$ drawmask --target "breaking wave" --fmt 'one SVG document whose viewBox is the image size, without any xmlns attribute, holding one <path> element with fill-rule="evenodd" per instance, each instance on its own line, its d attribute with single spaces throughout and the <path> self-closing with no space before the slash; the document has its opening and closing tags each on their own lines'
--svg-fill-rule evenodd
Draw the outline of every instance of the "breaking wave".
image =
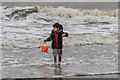
<svg viewBox="0 0 120 80">
<path fill-rule="evenodd" d="M 66 8 L 61 6 L 57 8 L 50 7 L 46 6 L 42 6 L 28 7 L 8 7 L 4 6 L 3 9 L 2 8 L 4 14 L 3 15 L 3 19 L 7 18 L 12 19 L 18 20 L 21 19 L 25 19 L 27 20 L 32 18 L 30 17 L 32 17 L 38 20 L 42 20 L 48 22 L 56 20 L 60 21 L 58 20 L 61 18 L 73 19 L 82 20 L 79 22 L 102 22 L 115 23 L 117 20 L 116 16 L 117 18 L 118 16 L 118 12 L 117 8 L 116 10 L 97 10 L 99 9 L 91 10 L 86 10 L 78 9 Z"/>
<path fill-rule="evenodd" d="M 118 41 L 117 27 L 118 25 L 118 10 L 97 10 L 99 9 L 92 10 L 74 9 L 70 8 L 66 8 L 61 6 L 57 8 L 50 7 L 46 6 L 29 6 L 23 7 L 11 6 L 3 6 L 1 7 L 0 7 L 2 10 L 2 16 L 0 16 L 0 19 L 3 27 L 1 28 L 0 29 L 2 32 L 2 34 L 0 36 L 2 40 L 0 40 L 1 43 L 2 41 L 2 48 L 34 48 L 39 47 L 41 46 L 44 39 L 48 37 L 52 28 L 50 27 L 56 22 L 57 22 L 61 23 L 64 27 L 65 30 L 70 34 L 69 37 L 64 39 L 64 45 L 69 46 L 75 46 L 94 45 L 92 44 L 100 45 L 112 43 L 117 43 Z M 76 35 L 80 35 L 83 34 L 82 36 L 78 36 Z M 90 35 L 85 35 L 88 34 L 89 34 L 90 31 Z M 50 46 L 50 43 L 47 44 Z M 76 28 L 74 27 L 79 26 Z M 81 29 L 84 28 L 83 30 Z"/>
<path fill-rule="evenodd" d="M 116 36 L 117 37 L 107 36 L 102 36 L 98 35 L 100 36 L 96 35 L 96 36 L 94 35 L 92 36 L 86 36 L 74 37 L 70 36 L 70 37 L 64 39 L 63 45 L 66 46 L 79 46 L 94 45 L 99 45 L 110 44 L 114 44 L 118 43 L 118 37 Z M 11 37 L 7 38 L 3 37 L 2 46 L 2 48 L 22 48 L 20 49 L 24 48 L 22 49 L 29 48 L 38 48 L 42 46 L 42 43 L 45 38 L 41 39 L 42 38 L 30 37 L 26 37 L 28 38 L 24 37 L 21 39 L 17 38 L 19 39 L 15 38 L 9 38 Z M 51 42 L 47 42 L 49 43 L 47 44 L 50 48 L 51 45 Z"/>
</svg>

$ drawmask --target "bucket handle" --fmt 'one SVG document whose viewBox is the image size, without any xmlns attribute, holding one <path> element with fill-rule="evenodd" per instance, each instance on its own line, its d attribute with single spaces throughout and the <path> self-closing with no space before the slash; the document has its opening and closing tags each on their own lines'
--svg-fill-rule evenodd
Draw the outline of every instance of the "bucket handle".
<svg viewBox="0 0 120 80">
<path fill-rule="evenodd" d="M 44 47 L 46 43 L 46 47 L 47 45 L 47 43 L 45 42 L 43 42 Z"/>
</svg>

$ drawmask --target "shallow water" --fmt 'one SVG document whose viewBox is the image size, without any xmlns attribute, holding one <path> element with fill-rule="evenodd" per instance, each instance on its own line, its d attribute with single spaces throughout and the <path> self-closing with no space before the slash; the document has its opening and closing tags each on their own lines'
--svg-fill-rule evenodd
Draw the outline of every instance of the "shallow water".
<svg viewBox="0 0 120 80">
<path fill-rule="evenodd" d="M 63 52 L 64 52 L 63 55 L 61 66 L 59 66 L 55 67 L 53 63 L 53 58 L 52 49 L 49 48 L 49 49 L 48 53 L 41 53 L 40 49 L 37 48 L 33 49 L 27 49 L 9 50 L 3 50 L 3 59 L 2 57 L 3 63 L 3 75 L 2 73 L 3 78 L 30 78 L 55 77 L 73 77 L 77 76 L 82 77 L 86 77 L 81 75 L 83 74 L 90 77 L 90 75 L 88 74 L 107 74 L 106 76 L 104 75 L 104 77 L 109 77 L 113 77 L 117 78 L 117 75 L 110 75 L 110 73 L 118 73 L 118 50 L 117 45 L 87 45 L 85 46 L 68 47 L 64 47 Z M 92 76 L 91 77 L 101 77 L 96 75 Z"/>
</svg>

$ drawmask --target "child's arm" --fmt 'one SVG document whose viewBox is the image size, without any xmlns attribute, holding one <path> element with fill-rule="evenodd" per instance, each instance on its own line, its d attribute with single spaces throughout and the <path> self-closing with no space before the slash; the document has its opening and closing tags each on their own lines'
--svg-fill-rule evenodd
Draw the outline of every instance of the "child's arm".
<svg viewBox="0 0 120 80">
<path fill-rule="evenodd" d="M 44 41 L 44 42 L 53 40 L 53 32 L 51 32 L 50 36 L 45 40 Z"/>
<path fill-rule="evenodd" d="M 68 37 L 68 33 L 64 32 L 62 33 L 62 37 Z"/>
</svg>

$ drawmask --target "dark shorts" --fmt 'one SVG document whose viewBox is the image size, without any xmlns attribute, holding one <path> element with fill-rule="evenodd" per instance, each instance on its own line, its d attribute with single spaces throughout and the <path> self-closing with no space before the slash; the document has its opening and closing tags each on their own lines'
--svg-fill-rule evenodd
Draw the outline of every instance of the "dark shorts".
<svg viewBox="0 0 120 80">
<path fill-rule="evenodd" d="M 61 56 L 62 56 L 62 49 L 53 49 L 53 56 L 56 57 L 58 56 L 56 55 Z"/>
</svg>

